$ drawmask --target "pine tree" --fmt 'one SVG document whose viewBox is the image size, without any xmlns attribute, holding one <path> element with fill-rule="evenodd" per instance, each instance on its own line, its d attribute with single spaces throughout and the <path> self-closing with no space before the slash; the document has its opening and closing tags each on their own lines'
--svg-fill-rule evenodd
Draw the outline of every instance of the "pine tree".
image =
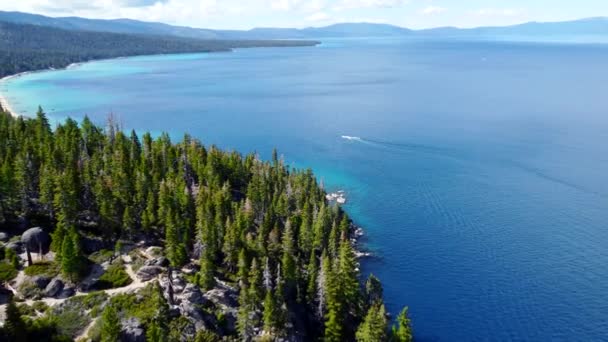
<svg viewBox="0 0 608 342">
<path fill-rule="evenodd" d="M 239 294 L 239 306 L 237 316 L 237 328 L 239 335 L 243 341 L 249 341 L 253 333 L 253 322 L 250 318 L 251 314 L 251 307 L 250 303 L 248 287 L 246 283 L 242 283 Z"/>
<path fill-rule="evenodd" d="M 343 304 L 345 308 L 349 308 L 351 313 L 356 313 L 360 305 L 360 290 L 358 278 L 358 264 L 352 247 L 350 243 L 346 238 L 340 242 L 340 249 L 337 270 L 337 281 L 340 295 L 338 300 Z"/>
<path fill-rule="evenodd" d="M 239 236 L 237 230 L 237 225 L 232 223 L 228 217 L 225 226 L 225 235 L 224 242 L 222 247 L 222 251 L 225 257 L 224 260 L 224 264 L 226 265 L 227 269 L 233 272 L 236 268 L 238 261 L 238 246 Z"/>
<path fill-rule="evenodd" d="M 112 304 L 108 304 L 105 308 L 102 315 L 101 340 L 103 342 L 114 342 L 119 340 L 120 331 L 121 329 L 120 320 L 116 311 L 116 310 Z"/>
<path fill-rule="evenodd" d="M 264 310 L 263 315 L 264 331 L 272 333 L 277 325 L 277 313 L 275 299 L 272 290 L 267 290 L 264 301 Z"/>
<path fill-rule="evenodd" d="M 382 285 L 379 279 L 372 274 L 370 274 L 367 279 L 365 285 L 365 289 L 367 300 L 368 305 L 383 301 L 383 290 Z"/>
<path fill-rule="evenodd" d="M 329 214 L 324 203 L 320 209 L 313 226 L 313 247 L 317 250 L 322 250 L 326 247 L 327 243 L 327 234 L 329 223 Z"/>
<path fill-rule="evenodd" d="M 146 341 L 149 342 L 164 342 L 168 341 L 167 332 L 163 330 L 159 322 L 155 320 L 154 320 L 149 323 L 149 324 L 146 330 Z"/>
<path fill-rule="evenodd" d="M 258 263 L 255 257 L 251 263 L 249 274 L 249 282 L 248 280 L 249 288 L 249 293 L 248 297 L 252 307 L 258 309 L 263 299 L 263 294 L 262 290 L 263 288 L 262 273 L 258 264 Z"/>
<path fill-rule="evenodd" d="M 53 203 L 55 195 L 55 178 L 53 169 L 48 165 L 43 165 L 40 170 L 40 180 L 39 185 L 40 201 L 46 211 L 51 219 L 55 218 L 54 212 Z"/>
<path fill-rule="evenodd" d="M 349 239 L 350 220 L 339 206 L 330 206 L 312 171 L 293 170 L 285 166 L 275 151 L 271 161 L 263 161 L 253 154 L 243 157 L 237 153 L 223 153 L 213 147 L 207 150 L 197 141 L 186 135 L 181 143 L 173 144 L 166 133 L 154 140 L 150 134 L 143 135 L 142 143 L 133 131 L 129 137 L 112 121 L 108 129 L 97 127 L 86 117 L 80 128 L 75 120 L 68 120 L 52 131 L 44 114 L 41 110 L 35 120 L 0 116 L 0 223 L 9 226 L 21 220 L 22 210 L 38 222 L 56 222 L 51 247 L 63 274 L 75 280 L 86 257 L 80 249 L 79 225 L 90 227 L 88 220 L 95 219 L 98 229 L 87 229 L 87 233 L 99 230 L 104 239 L 129 238 L 141 227 L 150 236 L 164 236 L 165 253 L 173 266 L 179 266 L 188 261 L 197 228 L 204 248 L 200 258 L 201 271 L 195 275 L 197 284 L 210 289 L 219 268 L 227 279 L 238 279 L 240 292 L 239 296 L 238 325 L 243 340 L 248 340 L 261 325 L 272 333 L 264 337 L 275 338 L 284 336 L 284 329 L 297 322 L 294 316 L 312 318 L 309 327 L 325 327 L 327 340 L 354 340 L 356 325 L 363 320 L 364 308 L 370 317 L 372 304 L 382 302 L 382 289 L 376 277 L 369 277 L 363 293 L 358 280 L 358 267 Z M 170 319 L 167 305 L 159 290 L 150 306 L 158 309 L 158 314 L 144 322 L 149 341 L 167 341 Z"/>
<path fill-rule="evenodd" d="M 81 263 L 82 263 L 80 247 L 79 238 L 78 234 L 76 232 L 74 227 L 71 227 L 70 231 L 64 236 L 62 244 L 61 255 L 61 267 L 63 274 L 70 278 L 73 282 L 78 275 L 80 270 Z"/>
<path fill-rule="evenodd" d="M 238 259 L 238 268 L 237 277 L 240 283 L 247 283 L 248 279 L 249 270 L 249 266 L 247 258 L 247 254 L 244 248 L 241 248 Z"/>
<path fill-rule="evenodd" d="M 411 321 L 408 314 L 408 309 L 409 308 L 405 307 L 398 316 L 395 324 L 392 328 L 392 337 L 393 341 L 400 342 L 409 342 L 413 341 L 413 336 L 411 324 Z"/>
<path fill-rule="evenodd" d="M 331 258 L 335 258 L 338 257 L 338 252 L 339 236 L 338 227 L 334 221 L 331 228 L 328 240 L 328 250 Z"/>
<path fill-rule="evenodd" d="M 165 241 L 166 246 L 165 247 L 167 251 L 167 256 L 172 266 L 177 267 L 182 266 L 186 262 L 187 256 L 185 249 L 184 243 L 180 239 L 179 229 L 177 224 L 177 220 L 174 214 L 169 210 L 165 219 L 166 228 Z"/>
<path fill-rule="evenodd" d="M 63 245 L 64 238 L 70 229 L 64 222 L 60 221 L 56 225 L 55 229 L 51 235 L 51 250 L 55 252 L 55 259 L 57 262 L 61 262 Z"/>
<path fill-rule="evenodd" d="M 307 273 L 307 280 L 308 278 L 306 296 L 308 303 L 313 303 L 315 299 L 317 286 L 318 267 L 317 264 L 318 263 L 316 254 L 313 251 L 310 255 L 310 259 L 308 265 L 306 269 Z"/>
<path fill-rule="evenodd" d="M 127 205 L 123 213 L 122 222 L 122 230 L 128 234 L 131 235 L 134 233 L 136 224 L 135 214 L 133 208 L 129 205 Z"/>
<path fill-rule="evenodd" d="M 359 327 L 356 333 L 356 340 L 359 342 L 372 342 L 385 341 L 387 338 L 387 331 L 388 323 L 386 315 L 386 311 L 384 305 L 380 303 L 375 303 L 370 307 L 364 320 Z"/>
<path fill-rule="evenodd" d="M 11 299 L 8 304 L 5 312 L 6 316 L 5 320 L 4 329 L 9 341 L 20 342 L 27 342 L 26 326 L 21 316 L 21 312 L 20 311 L 13 300 Z"/>
<path fill-rule="evenodd" d="M 142 214 L 142 227 L 146 230 L 150 230 L 156 223 L 156 210 L 155 197 L 153 192 L 149 191 L 147 195 L 146 204 L 144 211 Z"/>
<path fill-rule="evenodd" d="M 287 298 L 291 298 L 293 294 L 295 288 L 297 275 L 296 272 L 296 266 L 295 251 L 296 253 L 295 242 L 293 232 L 290 221 L 287 221 L 284 232 L 282 245 L 283 253 L 281 261 L 283 273 L 285 284 L 285 289 Z"/>
<path fill-rule="evenodd" d="M 299 246 L 303 252 L 307 252 L 312 250 L 312 239 L 313 241 L 312 226 L 311 214 L 310 205 L 306 202 L 303 208 L 302 207 L 301 222 L 299 232 L 299 238 L 298 236 Z"/>
<path fill-rule="evenodd" d="M 147 342 L 168 342 L 168 327 L 167 323 L 169 319 L 169 307 L 163 295 L 161 287 L 155 282 L 153 290 L 152 308 L 156 308 L 156 313 L 148 325 L 146 336 Z"/>
<path fill-rule="evenodd" d="M 324 342 L 339 342 L 343 341 L 343 328 L 341 319 L 339 318 L 340 314 L 337 309 L 331 307 L 328 312 L 327 319 L 325 323 L 325 335 Z"/>
<path fill-rule="evenodd" d="M 215 282 L 214 275 L 215 269 L 215 265 L 213 261 L 213 258 L 209 250 L 206 250 L 201 253 L 199 278 L 199 285 L 202 289 L 207 290 L 211 289 Z"/>
<path fill-rule="evenodd" d="M 317 316 L 320 318 L 324 318 L 327 307 L 328 297 L 328 291 L 330 282 L 332 279 L 332 270 L 330 261 L 325 252 L 321 259 L 321 269 L 318 276 L 317 281 L 317 297 L 316 295 L 317 303 Z"/>
</svg>

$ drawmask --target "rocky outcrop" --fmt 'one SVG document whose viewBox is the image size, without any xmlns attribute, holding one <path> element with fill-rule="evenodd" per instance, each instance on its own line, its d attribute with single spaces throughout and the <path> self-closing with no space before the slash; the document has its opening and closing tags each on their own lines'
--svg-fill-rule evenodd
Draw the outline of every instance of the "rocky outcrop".
<svg viewBox="0 0 608 342">
<path fill-rule="evenodd" d="M 169 262 L 167 258 L 163 256 L 160 256 L 160 257 L 152 259 L 146 260 L 144 264 L 146 266 L 156 266 L 165 267 L 169 266 Z"/>
<path fill-rule="evenodd" d="M 156 246 L 151 246 L 147 248 L 146 247 L 145 254 L 146 254 L 152 257 L 156 257 L 162 255 L 162 251 L 163 251 L 162 247 Z"/>
<path fill-rule="evenodd" d="M 45 289 L 48 284 L 50 283 L 51 279 L 50 277 L 42 276 L 34 276 L 29 280 L 37 287 L 41 289 Z"/>
<path fill-rule="evenodd" d="M 1 242 L 5 242 L 8 241 L 9 237 L 7 233 L 3 232 L 0 232 L 0 240 Z"/>
<path fill-rule="evenodd" d="M 202 305 L 208 302 L 208 301 L 203 295 L 198 286 L 191 284 L 187 284 L 187 285 L 179 296 L 177 296 L 181 301 L 199 305 Z"/>
<path fill-rule="evenodd" d="M 64 286 L 63 290 L 62 290 L 58 296 L 58 298 L 68 298 L 74 296 L 76 293 L 76 289 L 72 286 Z"/>
<path fill-rule="evenodd" d="M 122 327 L 120 335 L 120 342 L 146 342 L 145 331 L 140 321 L 136 318 L 130 318 L 121 322 Z"/>
<path fill-rule="evenodd" d="M 215 304 L 217 306 L 221 306 L 229 308 L 236 308 L 238 305 L 238 293 L 234 290 L 223 288 L 215 288 L 208 291 L 202 296 L 208 300 Z"/>
<path fill-rule="evenodd" d="M 55 297 L 59 295 L 63 290 L 64 288 L 64 284 L 62 280 L 57 277 L 56 277 L 49 282 L 44 291 L 44 295 L 48 297 Z"/>
<path fill-rule="evenodd" d="M 221 311 L 223 318 L 223 329 L 228 333 L 236 332 L 236 325 L 238 310 L 238 292 L 234 288 L 220 284 L 219 286 L 206 292 L 203 297 L 213 304 L 220 313 Z"/>
<path fill-rule="evenodd" d="M 136 274 L 138 278 L 142 281 L 147 281 L 152 279 L 163 272 L 163 268 L 159 266 L 142 266 L 137 272 Z"/>
</svg>

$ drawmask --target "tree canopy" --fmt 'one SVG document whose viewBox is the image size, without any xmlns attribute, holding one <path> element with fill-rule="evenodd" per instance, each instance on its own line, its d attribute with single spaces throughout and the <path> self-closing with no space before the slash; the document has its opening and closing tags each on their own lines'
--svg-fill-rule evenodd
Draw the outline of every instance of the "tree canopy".
<svg viewBox="0 0 608 342">
<path fill-rule="evenodd" d="M 81 244 L 83 235 L 102 235 L 112 249 L 118 239 L 128 240 L 143 236 L 156 238 L 163 244 L 167 257 L 174 268 L 196 261 L 201 268 L 192 279 L 203 290 L 213 289 L 218 279 L 235 284 L 239 290 L 238 328 L 242 340 L 249 340 L 257 331 L 279 336 L 292 332 L 297 324 L 310 340 L 340 341 L 358 339 L 365 341 L 388 334 L 380 284 L 374 276 L 364 290 L 359 281 L 359 267 L 351 241 L 354 232 L 350 219 L 340 206 L 329 204 L 312 171 L 288 168 L 275 154 L 271 161 L 260 160 L 255 154 L 243 155 L 205 146 L 188 135 L 176 143 L 165 133 L 156 136 L 123 131 L 111 119 L 104 128 L 86 118 L 80 123 L 70 119 L 52 129 L 41 109 L 35 119 L 0 115 L 0 228 L 8 228 L 26 221 L 52 230 L 52 245 L 64 274 L 77 282 L 84 253 Z M 158 318 L 149 323 L 147 334 L 152 340 L 163 340 L 170 314 L 159 312 Z M 104 313 L 104 334 L 114 339 L 116 314 L 110 306 Z M 409 320 L 401 316 L 394 336 L 411 336 Z M 159 293 L 158 310 L 167 306 Z"/>
</svg>

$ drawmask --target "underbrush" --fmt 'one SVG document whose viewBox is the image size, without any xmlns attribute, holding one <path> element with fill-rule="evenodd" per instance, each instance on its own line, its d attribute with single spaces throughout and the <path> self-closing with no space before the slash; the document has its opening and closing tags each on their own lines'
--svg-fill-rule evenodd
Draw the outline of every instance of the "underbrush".
<svg viewBox="0 0 608 342">
<path fill-rule="evenodd" d="M 108 267 L 108 268 L 104 273 L 93 286 L 93 289 L 97 290 L 101 290 L 115 288 L 123 287 L 128 285 L 133 282 L 131 278 L 126 271 L 124 264 L 119 260 Z"/>
<path fill-rule="evenodd" d="M 0 282 L 6 282 L 11 280 L 15 278 L 18 274 L 18 272 L 14 265 L 6 262 L 0 262 Z"/>
<path fill-rule="evenodd" d="M 29 266 L 24 269 L 25 274 L 29 276 L 43 276 L 47 277 L 52 278 L 58 275 L 60 271 L 59 265 L 53 262 L 45 261 L 47 262 L 38 262 L 33 264 Z"/>
</svg>

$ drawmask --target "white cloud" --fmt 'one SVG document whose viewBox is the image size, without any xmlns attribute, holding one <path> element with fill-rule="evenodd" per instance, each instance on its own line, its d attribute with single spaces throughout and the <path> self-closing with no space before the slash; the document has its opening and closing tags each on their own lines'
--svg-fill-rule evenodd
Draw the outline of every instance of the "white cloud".
<svg viewBox="0 0 608 342">
<path fill-rule="evenodd" d="M 420 14 L 427 15 L 431 15 L 440 14 L 448 10 L 446 9 L 448 8 L 437 6 L 429 6 L 419 11 Z"/>
<path fill-rule="evenodd" d="M 341 0 L 332 9 L 337 11 L 364 8 L 389 8 L 402 6 L 408 4 L 410 0 Z"/>
<path fill-rule="evenodd" d="M 314 12 L 322 10 L 326 7 L 325 0 L 271 0 L 270 5 L 271 9 L 281 11 L 293 11 Z"/>
<path fill-rule="evenodd" d="M 330 19 L 330 15 L 325 12 L 318 12 L 313 14 L 312 14 L 305 18 L 306 21 L 317 22 L 326 21 Z"/>
<path fill-rule="evenodd" d="M 525 12 L 522 10 L 510 8 L 485 8 L 477 10 L 472 13 L 477 16 L 488 17 L 513 17 L 522 15 Z"/>
</svg>

